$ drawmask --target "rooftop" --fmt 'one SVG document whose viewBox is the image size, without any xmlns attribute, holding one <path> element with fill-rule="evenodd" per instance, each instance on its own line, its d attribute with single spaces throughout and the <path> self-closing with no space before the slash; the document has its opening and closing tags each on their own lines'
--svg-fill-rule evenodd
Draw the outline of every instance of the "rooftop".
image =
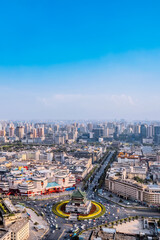
<svg viewBox="0 0 160 240">
<path fill-rule="evenodd" d="M 15 206 L 14 206 L 10 200 L 10 199 L 7 198 L 3 200 L 3 201 L 5 205 L 8 209 L 10 212 L 16 212 L 17 210 Z"/>
<path fill-rule="evenodd" d="M 7 232 L 8 234 L 8 230 L 7 230 L 0 228 L 0 238 L 3 238 L 3 235 L 4 237 Z"/>
<path fill-rule="evenodd" d="M 17 221 L 10 226 L 10 230 L 16 233 L 21 229 L 24 228 L 22 227 L 28 223 L 28 220 L 24 218 L 22 219 L 18 221 Z"/>
<path fill-rule="evenodd" d="M 51 182 L 47 184 L 46 188 L 59 187 L 60 185 L 55 182 Z"/>
<path fill-rule="evenodd" d="M 148 185 L 148 188 L 153 189 L 160 189 L 160 185 L 152 184 L 154 185 Z"/>
<path fill-rule="evenodd" d="M 79 188 L 73 192 L 72 197 L 73 198 L 85 198 L 86 197 L 86 193 L 81 191 Z"/>
<path fill-rule="evenodd" d="M 116 233 L 116 229 L 112 228 L 114 229 L 110 228 L 102 228 L 103 232 L 109 233 L 112 234 Z"/>
</svg>

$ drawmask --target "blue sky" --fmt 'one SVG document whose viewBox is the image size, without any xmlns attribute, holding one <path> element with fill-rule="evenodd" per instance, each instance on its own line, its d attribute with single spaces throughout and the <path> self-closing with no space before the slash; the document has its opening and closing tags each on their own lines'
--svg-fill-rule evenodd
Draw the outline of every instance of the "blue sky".
<svg viewBox="0 0 160 240">
<path fill-rule="evenodd" d="M 125 118 L 130 120 L 135 119 L 141 119 L 156 120 L 160 119 L 160 98 L 159 94 L 160 84 L 160 17 L 159 13 L 160 1 L 136 1 L 119 0 L 111 1 L 104 0 L 94 1 L 56 0 L 46 1 L 37 0 L 9 1 L 5 0 L 0 5 L 0 85 L 1 119 L 100 119 L 116 119 Z"/>
</svg>

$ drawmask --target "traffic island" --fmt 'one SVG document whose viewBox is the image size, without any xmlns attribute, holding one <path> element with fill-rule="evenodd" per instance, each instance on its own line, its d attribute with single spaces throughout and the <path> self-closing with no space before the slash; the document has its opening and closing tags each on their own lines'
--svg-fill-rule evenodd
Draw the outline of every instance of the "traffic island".
<svg viewBox="0 0 160 240">
<path fill-rule="evenodd" d="M 58 216 L 63 218 L 67 218 L 71 220 L 74 215 L 74 221 L 75 219 L 75 214 L 77 218 L 77 220 L 94 219 L 98 218 L 103 215 L 104 215 L 105 211 L 106 211 L 105 207 L 101 204 L 97 202 L 93 201 L 91 201 L 91 208 L 88 214 L 84 214 L 76 212 L 69 212 L 71 213 L 66 212 L 66 205 L 70 202 L 68 199 L 67 201 L 63 201 L 59 202 L 54 205 L 53 206 L 52 210 L 54 214 Z"/>
</svg>

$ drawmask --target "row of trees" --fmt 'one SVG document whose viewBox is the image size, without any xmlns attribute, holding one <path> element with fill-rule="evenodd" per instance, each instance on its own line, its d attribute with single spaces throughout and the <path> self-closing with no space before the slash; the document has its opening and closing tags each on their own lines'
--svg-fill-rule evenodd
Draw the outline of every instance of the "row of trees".
<svg viewBox="0 0 160 240">
<path fill-rule="evenodd" d="M 106 174 L 109 169 L 111 166 L 111 165 L 115 160 L 117 156 L 117 151 L 115 151 L 115 152 L 108 163 L 108 164 L 104 170 L 103 174 L 101 176 L 98 181 L 98 185 L 97 187 L 99 190 L 102 186 L 105 180 Z"/>
<path fill-rule="evenodd" d="M 108 227 L 112 226 L 112 228 L 115 224 L 116 225 L 129 222 L 131 221 L 138 220 L 139 219 L 139 216 L 133 216 L 126 218 L 117 220 L 115 221 L 109 222 L 105 224 L 100 226 L 100 230 L 102 227 L 103 226 Z M 142 219 L 144 219 L 144 217 L 140 217 Z"/>
<path fill-rule="evenodd" d="M 84 185 L 84 188 L 82 189 L 87 190 L 88 188 L 88 183 L 92 183 L 92 182 L 94 178 L 94 174 L 98 171 L 100 170 L 101 166 L 101 164 L 103 164 L 105 160 L 108 156 L 109 152 L 109 150 L 107 150 L 103 156 L 103 157 L 99 159 L 99 164 L 100 162 L 99 166 L 96 165 L 89 173 L 85 178 L 83 181 Z"/>
<path fill-rule="evenodd" d="M 101 166 L 102 165 L 103 165 L 105 161 L 109 154 L 109 151 L 107 151 L 104 155 L 100 161 L 101 163 L 98 168 L 96 167 L 93 169 L 91 171 L 84 180 L 84 190 L 87 190 L 88 188 L 88 182 L 92 183 L 90 182 L 92 182 L 94 178 L 94 174 L 95 172 L 100 170 Z M 115 151 L 115 152 L 112 156 L 109 162 L 108 163 L 108 164 L 104 170 L 103 174 L 101 176 L 98 181 L 98 185 L 93 188 L 93 190 L 100 189 L 102 186 L 105 180 L 106 174 L 108 170 L 111 166 L 111 165 L 115 160 L 117 156 L 117 151 Z"/>
</svg>

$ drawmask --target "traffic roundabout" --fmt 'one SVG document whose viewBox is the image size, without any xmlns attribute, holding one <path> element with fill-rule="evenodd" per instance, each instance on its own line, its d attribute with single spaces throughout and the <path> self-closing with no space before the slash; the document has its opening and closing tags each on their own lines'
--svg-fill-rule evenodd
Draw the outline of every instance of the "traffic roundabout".
<svg viewBox="0 0 160 240">
<path fill-rule="evenodd" d="M 100 216 L 104 215 L 105 211 L 106 211 L 105 207 L 101 204 L 95 201 L 91 201 L 91 207 L 90 212 L 86 215 L 79 213 L 77 213 L 77 218 L 78 220 L 93 219 L 99 218 Z M 54 205 L 53 206 L 52 210 L 54 214 L 60 217 L 64 218 L 68 218 L 70 217 L 70 213 L 69 213 L 65 211 L 66 207 L 65 209 L 67 203 L 69 203 L 69 200 L 65 200 L 67 201 L 62 201 L 57 203 Z"/>
</svg>

